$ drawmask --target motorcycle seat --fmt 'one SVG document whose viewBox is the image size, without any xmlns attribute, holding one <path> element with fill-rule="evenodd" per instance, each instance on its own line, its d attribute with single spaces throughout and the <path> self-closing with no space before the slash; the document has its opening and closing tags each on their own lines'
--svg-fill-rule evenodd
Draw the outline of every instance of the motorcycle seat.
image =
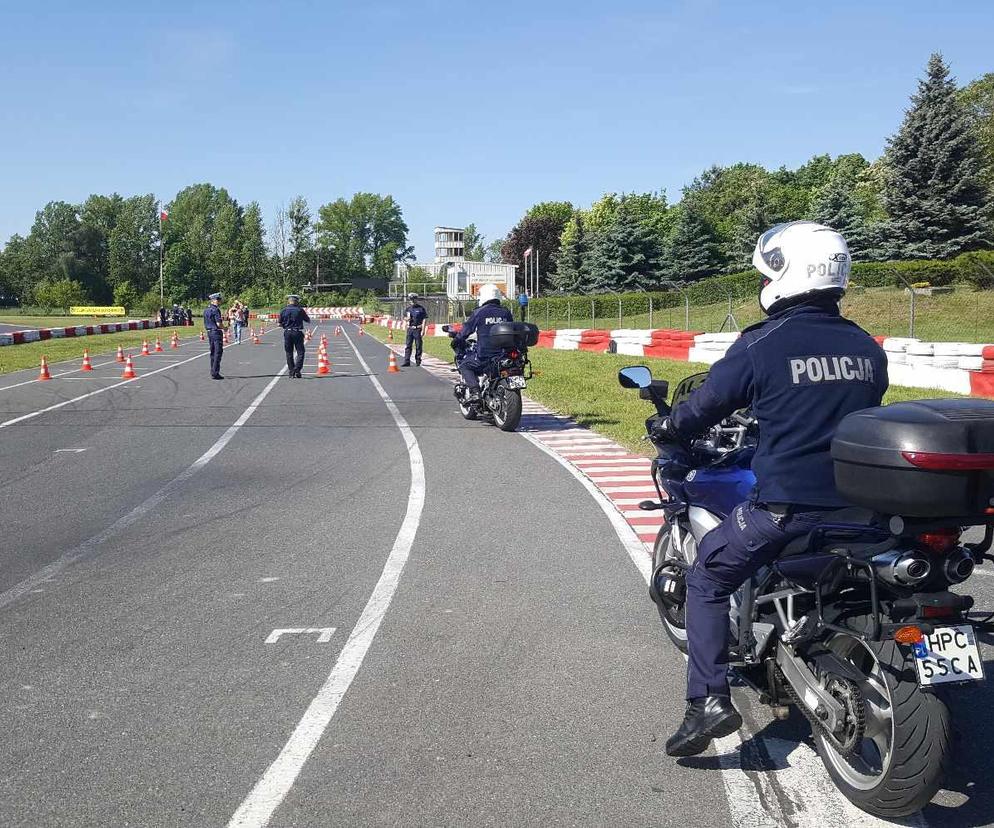
<svg viewBox="0 0 994 828">
<path fill-rule="evenodd" d="M 825 518 L 825 522 L 836 524 L 844 524 L 856 526 L 873 526 L 877 519 L 877 515 L 871 510 L 855 507 L 846 507 L 829 513 Z M 791 540 L 784 548 L 779 557 L 783 557 L 805 553 L 808 548 L 810 533 L 806 533 Z"/>
</svg>

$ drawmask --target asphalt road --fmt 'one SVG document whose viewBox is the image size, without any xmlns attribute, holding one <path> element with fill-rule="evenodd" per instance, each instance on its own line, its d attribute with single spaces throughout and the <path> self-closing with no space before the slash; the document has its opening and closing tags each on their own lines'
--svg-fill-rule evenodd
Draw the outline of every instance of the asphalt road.
<svg viewBox="0 0 994 828">
<path fill-rule="evenodd" d="M 10 333 L 25 330 L 29 330 L 34 329 L 35 326 L 28 326 L 17 324 L 0 323 L 0 333 Z"/>
<path fill-rule="evenodd" d="M 459 417 L 449 387 L 421 369 L 386 374 L 387 351 L 370 337 L 334 337 L 328 323 L 333 376 L 287 379 L 279 332 L 225 351 L 222 382 L 211 381 L 201 342 L 135 361 L 140 379 L 122 385 L 114 363 L 47 383 L 28 382 L 33 372 L 0 377 L 0 727 L 0 823 L 6 826 L 71 825 L 461 825 L 879 825 L 839 809 L 838 801 L 809 791 L 821 769 L 803 751 L 803 722 L 774 723 L 741 692 L 738 698 L 751 725 L 740 751 L 675 763 L 662 755 L 662 743 L 682 716 L 684 661 L 663 641 L 642 580 L 608 518 L 568 471 L 526 440 Z M 990 694 L 982 687 L 961 695 L 955 717 L 964 734 L 951 788 L 923 817 L 933 825 L 984 825 L 994 820 L 994 803 L 987 780 Z M 976 592 L 994 606 L 994 579 L 977 577 Z"/>
</svg>

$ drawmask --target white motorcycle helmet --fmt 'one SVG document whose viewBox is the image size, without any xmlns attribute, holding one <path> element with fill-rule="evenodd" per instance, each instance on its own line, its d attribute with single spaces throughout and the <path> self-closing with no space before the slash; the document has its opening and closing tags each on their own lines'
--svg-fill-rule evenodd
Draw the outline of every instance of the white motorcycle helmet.
<svg viewBox="0 0 994 828">
<path fill-rule="evenodd" d="M 842 235 L 828 227 L 811 221 L 795 221 L 777 225 L 764 233 L 757 242 L 752 261 L 763 276 L 759 296 L 760 305 L 768 315 L 797 302 L 802 297 L 819 294 L 842 296 L 848 284 L 851 260 L 847 244 Z"/>
<path fill-rule="evenodd" d="M 478 295 L 478 305 L 481 306 L 487 302 L 495 299 L 499 299 L 503 298 L 502 294 L 497 285 L 491 284 L 486 284 L 481 286 Z"/>
</svg>

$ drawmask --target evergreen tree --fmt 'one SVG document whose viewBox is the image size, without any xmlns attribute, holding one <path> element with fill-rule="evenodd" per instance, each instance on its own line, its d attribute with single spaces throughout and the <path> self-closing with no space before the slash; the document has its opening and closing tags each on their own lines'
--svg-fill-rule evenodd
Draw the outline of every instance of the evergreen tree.
<svg viewBox="0 0 994 828">
<path fill-rule="evenodd" d="M 618 292 L 644 290 L 657 285 L 663 278 L 663 250 L 658 236 L 649 225 L 639 219 L 639 215 L 623 201 L 612 223 L 607 230 L 598 236 L 590 257 L 590 271 L 589 284 L 591 290 Z"/>
<path fill-rule="evenodd" d="M 754 191 L 753 198 L 741 211 L 728 248 L 728 270 L 739 271 L 750 267 L 757 240 L 768 229 L 784 219 L 776 215 L 771 205 L 765 189 L 757 187 Z"/>
<path fill-rule="evenodd" d="M 933 54 L 900 130 L 889 140 L 887 150 L 888 174 L 883 195 L 889 217 L 888 236 L 896 258 L 945 258 L 991 244 L 988 194 L 981 177 L 980 155 L 975 133 L 971 129 L 947 66 L 939 54 Z"/>
<path fill-rule="evenodd" d="M 671 280 L 680 283 L 686 283 L 713 275 L 721 269 L 724 263 L 717 234 L 693 202 L 685 200 L 668 246 L 666 272 Z"/>
<path fill-rule="evenodd" d="M 588 257 L 590 253 L 590 238 L 586 231 L 583 215 L 578 211 L 569 221 L 563 231 L 561 238 L 561 245 L 556 276 L 553 281 L 554 287 L 569 292 L 573 292 L 583 289 L 588 279 Z"/>
<path fill-rule="evenodd" d="M 841 234 L 846 240 L 853 258 L 865 260 L 873 258 L 873 229 L 868 223 L 853 189 L 842 176 L 837 176 L 830 181 L 827 186 L 818 192 L 813 202 L 811 216 L 813 220 L 832 228 Z"/>
</svg>

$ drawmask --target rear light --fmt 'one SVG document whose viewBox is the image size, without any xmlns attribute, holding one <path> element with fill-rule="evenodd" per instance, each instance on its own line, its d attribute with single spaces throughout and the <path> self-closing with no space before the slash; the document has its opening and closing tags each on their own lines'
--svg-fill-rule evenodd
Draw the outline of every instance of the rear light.
<svg viewBox="0 0 994 828">
<path fill-rule="evenodd" d="M 901 454 L 909 463 L 918 468 L 929 470 L 962 471 L 994 469 L 994 454 L 990 453 L 980 454 L 938 453 L 911 451 L 905 451 Z"/>
<path fill-rule="evenodd" d="M 517 350 L 511 350 L 509 354 L 509 355 L 512 359 L 516 359 L 519 358 L 520 354 Z"/>
<path fill-rule="evenodd" d="M 921 608 L 921 617 L 925 619 L 932 618 L 946 618 L 954 615 L 955 611 L 952 607 L 938 606 L 925 606 Z"/>
<path fill-rule="evenodd" d="M 960 537 L 962 531 L 958 528 L 948 528 L 930 531 L 919 535 L 917 539 L 922 545 L 931 551 L 938 554 L 943 554 L 947 552 L 958 544 Z"/>
<path fill-rule="evenodd" d="M 919 644 L 924 640 L 924 636 L 920 628 L 913 626 L 905 626 L 898 629 L 894 634 L 894 639 L 899 643 L 907 645 Z"/>
</svg>

